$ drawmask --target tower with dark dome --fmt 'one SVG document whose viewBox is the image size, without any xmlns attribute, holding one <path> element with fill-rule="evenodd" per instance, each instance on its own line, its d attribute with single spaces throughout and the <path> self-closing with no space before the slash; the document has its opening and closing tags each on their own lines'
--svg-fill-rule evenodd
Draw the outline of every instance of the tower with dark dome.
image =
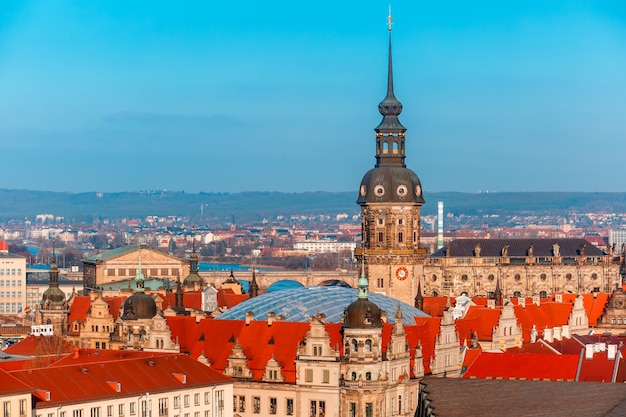
<svg viewBox="0 0 626 417">
<path fill-rule="evenodd" d="M 162 311 L 158 308 L 154 299 L 151 295 L 145 293 L 144 284 L 145 278 L 141 268 L 141 262 L 139 258 L 137 274 L 135 278 L 136 284 L 136 289 L 133 295 L 127 298 L 123 306 L 123 312 L 116 322 L 117 333 L 113 341 L 117 345 L 124 349 L 129 349 L 149 351 L 169 351 L 178 352 L 180 347 L 177 341 L 172 341 L 171 332 Z M 182 303 L 182 290 L 178 281 L 178 298 Z"/>
<path fill-rule="evenodd" d="M 53 243 L 53 257 L 49 272 L 49 286 L 43 294 L 41 302 L 37 309 L 36 322 L 39 325 L 52 325 L 54 335 L 63 336 L 67 334 L 67 326 L 69 314 L 69 307 L 67 302 L 65 293 L 59 288 L 59 269 L 56 261 L 56 257 Z"/>
<path fill-rule="evenodd" d="M 190 268 L 190 272 L 188 276 L 184 278 L 183 285 L 186 291 L 198 291 L 202 289 L 204 283 L 198 272 L 199 270 L 199 260 L 197 252 L 195 250 L 195 240 L 194 242 L 194 247 L 189 260 Z"/>
<path fill-rule="evenodd" d="M 420 179 L 405 163 L 405 129 L 399 119 L 403 104 L 396 98 L 394 91 L 392 59 L 392 20 L 389 16 L 388 26 L 389 35 L 387 93 L 378 107 L 383 119 L 375 129 L 375 166 L 364 175 L 361 181 L 357 202 L 361 206 L 362 222 L 362 248 L 356 250 L 356 257 L 364 260 L 372 291 L 380 292 L 411 304 L 417 291 L 419 279 L 423 274 L 423 266 L 427 251 L 420 247 L 420 211 L 424 201 Z"/>
</svg>

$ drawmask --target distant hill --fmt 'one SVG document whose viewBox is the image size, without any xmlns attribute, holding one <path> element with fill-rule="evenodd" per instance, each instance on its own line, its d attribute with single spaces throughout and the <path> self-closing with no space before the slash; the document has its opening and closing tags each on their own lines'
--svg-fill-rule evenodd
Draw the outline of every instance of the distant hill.
<svg viewBox="0 0 626 417">
<path fill-rule="evenodd" d="M 193 193 L 162 191 L 107 193 L 73 193 L 0 189 L 0 220 L 33 218 L 38 214 L 47 213 L 64 217 L 69 222 L 90 221 L 100 218 L 142 218 L 149 215 L 165 216 L 169 215 L 189 217 L 198 224 L 230 221 L 234 217 L 238 223 L 260 221 L 264 219 L 273 219 L 277 216 L 308 215 L 346 213 L 350 215 L 358 214 L 360 209 L 356 202 L 356 192 L 314 192 L 292 193 L 270 192 L 214 193 Z M 423 215 L 436 214 L 438 201 L 443 201 L 446 213 L 474 215 L 487 214 L 509 215 L 514 214 L 545 213 L 552 214 L 573 212 L 582 213 L 589 212 L 626 213 L 626 193 L 525 192 L 521 193 L 481 193 L 439 192 L 425 194 L 426 203 L 421 211 Z"/>
</svg>

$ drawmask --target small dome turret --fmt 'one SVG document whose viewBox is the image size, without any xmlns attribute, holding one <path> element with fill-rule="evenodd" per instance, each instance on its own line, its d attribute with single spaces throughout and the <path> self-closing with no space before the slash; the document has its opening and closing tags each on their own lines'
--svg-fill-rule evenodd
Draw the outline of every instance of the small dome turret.
<svg viewBox="0 0 626 417">
<path fill-rule="evenodd" d="M 138 271 L 135 279 L 137 287 L 136 292 L 124 302 L 122 320 L 151 319 L 155 316 L 157 312 L 156 303 L 152 297 L 144 292 L 144 282 L 145 278 L 141 270 L 141 262 L 139 259 Z"/>
<path fill-rule="evenodd" d="M 376 304 L 368 299 L 368 281 L 365 276 L 364 265 L 362 265 L 361 276 L 358 281 L 359 294 L 358 299 L 347 307 L 344 313 L 344 317 L 343 328 L 350 328 L 355 329 L 378 328 L 383 327 L 381 318 L 382 312 Z"/>
</svg>

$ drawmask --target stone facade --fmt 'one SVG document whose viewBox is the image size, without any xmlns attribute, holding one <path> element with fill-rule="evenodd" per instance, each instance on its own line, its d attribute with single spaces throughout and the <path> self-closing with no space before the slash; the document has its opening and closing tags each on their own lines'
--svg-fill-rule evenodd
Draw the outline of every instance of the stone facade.
<svg viewBox="0 0 626 417">
<path fill-rule="evenodd" d="M 126 246 L 97 254 L 83 260 L 83 276 L 85 289 L 93 289 L 99 287 L 106 287 L 106 283 L 127 280 L 135 276 L 139 264 L 144 264 L 144 272 L 147 278 L 168 278 L 173 283 L 188 276 L 190 272 L 189 262 L 145 246 L 128 245 Z"/>
</svg>

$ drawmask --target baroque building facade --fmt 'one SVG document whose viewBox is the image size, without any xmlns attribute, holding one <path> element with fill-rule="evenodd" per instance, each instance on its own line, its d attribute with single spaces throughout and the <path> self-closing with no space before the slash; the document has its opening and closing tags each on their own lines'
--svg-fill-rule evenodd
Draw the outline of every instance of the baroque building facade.
<svg viewBox="0 0 626 417">
<path fill-rule="evenodd" d="M 463 293 L 473 296 L 483 296 L 493 298 L 498 284 L 504 298 L 537 296 L 544 298 L 560 292 L 577 294 L 599 292 L 609 293 L 617 285 L 621 285 L 621 267 L 624 261 L 624 254 L 606 252 L 590 244 L 583 239 L 573 238 L 549 239 L 458 239 L 447 243 L 445 247 L 430 256 L 424 269 L 422 287 L 426 295 L 450 295 L 457 296 Z"/>
</svg>

